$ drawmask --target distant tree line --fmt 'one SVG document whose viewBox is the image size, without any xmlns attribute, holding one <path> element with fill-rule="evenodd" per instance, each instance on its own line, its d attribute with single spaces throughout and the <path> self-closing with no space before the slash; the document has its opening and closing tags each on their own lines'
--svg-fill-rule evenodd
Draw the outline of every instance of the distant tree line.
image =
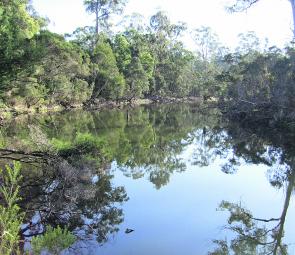
<svg viewBox="0 0 295 255">
<path fill-rule="evenodd" d="M 99 99 L 122 100 L 130 100 L 152 96 L 175 97 L 214 95 L 221 90 L 213 77 L 220 72 L 220 68 L 217 64 L 225 53 L 224 48 L 219 47 L 218 39 L 211 29 L 204 27 L 193 32 L 194 39 L 198 45 L 197 54 L 186 49 L 180 39 L 187 29 L 186 24 L 180 22 L 173 24 L 164 12 L 159 11 L 150 18 L 150 24 L 146 25 L 143 19 L 138 13 L 124 18 L 121 24 L 123 31 L 115 34 L 111 31 L 110 15 L 121 13 L 126 1 L 84 1 L 86 9 L 89 13 L 95 14 L 95 26 L 77 28 L 73 33 L 64 36 L 53 33 L 46 29 L 46 20 L 38 16 L 26 0 L 14 0 L 0 2 L 0 94 L 3 104 L 10 106 L 24 106 L 28 108 L 46 105 L 68 105 L 79 104 Z"/>
<path fill-rule="evenodd" d="M 57 105 L 68 106 L 85 103 L 93 103 L 102 99 L 119 101 L 150 97 L 183 97 L 192 96 L 218 99 L 221 104 L 244 114 L 266 108 L 273 112 L 273 108 L 288 109 L 294 108 L 294 48 L 292 44 L 284 51 L 274 47 L 267 49 L 267 46 L 262 44 L 253 32 L 239 35 L 239 47 L 233 52 L 221 45 L 217 36 L 208 26 L 189 31 L 196 45 L 195 52 L 187 50 L 181 41 L 181 37 L 188 31 L 184 22 L 172 23 L 164 12 L 160 11 L 151 17 L 148 26 L 138 13 L 124 18 L 121 23 L 122 31 L 116 33 L 112 32 L 111 16 L 115 14 L 120 14 L 126 4 L 126 0 L 104 1 L 84 0 L 86 11 L 96 16 L 94 26 L 77 28 L 73 33 L 64 36 L 53 33 L 46 29 L 46 20 L 38 16 L 27 0 L 0 1 L 0 87 L 1 107 L 23 106 L 28 108 Z M 240 1 L 230 9 L 236 11 L 252 6 L 252 2 Z M 288 116 L 293 119 L 295 114 L 288 110 Z"/>
</svg>

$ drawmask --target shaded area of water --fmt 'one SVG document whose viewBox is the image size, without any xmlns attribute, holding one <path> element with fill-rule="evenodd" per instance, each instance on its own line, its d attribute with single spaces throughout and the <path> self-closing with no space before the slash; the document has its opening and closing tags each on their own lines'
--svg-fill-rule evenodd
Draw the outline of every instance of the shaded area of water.
<svg viewBox="0 0 295 255">
<path fill-rule="evenodd" d="M 78 236 L 79 241 L 65 253 L 70 254 L 207 254 L 295 254 L 294 242 L 295 230 L 294 206 L 295 152 L 293 145 L 294 136 L 276 129 L 246 124 L 242 125 L 229 122 L 221 118 L 218 110 L 210 108 L 200 108 L 184 105 L 167 105 L 163 106 L 92 112 L 77 111 L 45 116 L 28 116 L 9 123 L 1 129 L 0 141 L 1 147 L 0 151 L 1 165 L 13 158 L 23 161 L 22 206 L 27 213 L 27 218 L 22 233 L 27 237 L 42 232 L 45 224 L 66 226 Z"/>
</svg>

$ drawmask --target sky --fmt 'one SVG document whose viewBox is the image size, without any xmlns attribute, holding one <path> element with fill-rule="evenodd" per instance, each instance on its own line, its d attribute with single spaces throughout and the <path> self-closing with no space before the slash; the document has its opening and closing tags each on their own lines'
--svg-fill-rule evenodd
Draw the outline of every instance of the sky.
<svg viewBox="0 0 295 255">
<path fill-rule="evenodd" d="M 248 31 L 254 31 L 260 39 L 268 38 L 269 42 L 269 46 L 275 45 L 281 48 L 292 39 L 292 11 L 288 0 L 261 0 L 254 6 L 246 12 L 230 14 L 226 12 L 225 6 L 232 2 L 233 0 L 156 0 L 129 0 L 123 15 L 129 15 L 133 13 L 139 13 L 148 18 L 159 10 L 165 11 L 172 22 L 183 21 L 187 23 L 190 29 L 198 28 L 202 26 L 210 26 L 219 37 L 221 42 L 226 46 L 232 48 L 236 47 L 238 42 L 237 37 L 238 33 L 245 33 Z M 51 22 L 49 26 L 50 30 L 57 33 L 71 33 L 75 28 L 94 24 L 93 21 L 94 17 L 86 13 L 83 4 L 83 0 L 33 0 L 33 5 L 39 14 L 49 18 Z M 189 39 L 185 39 L 188 46 L 193 47 Z"/>
</svg>

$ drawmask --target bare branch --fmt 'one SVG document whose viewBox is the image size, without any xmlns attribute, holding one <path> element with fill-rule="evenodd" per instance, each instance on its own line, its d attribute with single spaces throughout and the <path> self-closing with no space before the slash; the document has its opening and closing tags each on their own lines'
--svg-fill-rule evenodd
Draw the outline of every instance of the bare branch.
<svg viewBox="0 0 295 255">
<path fill-rule="evenodd" d="M 230 12 L 232 13 L 236 12 L 240 12 L 245 11 L 247 10 L 259 1 L 260 0 L 236 0 L 236 3 L 233 5 L 225 8 Z"/>
</svg>

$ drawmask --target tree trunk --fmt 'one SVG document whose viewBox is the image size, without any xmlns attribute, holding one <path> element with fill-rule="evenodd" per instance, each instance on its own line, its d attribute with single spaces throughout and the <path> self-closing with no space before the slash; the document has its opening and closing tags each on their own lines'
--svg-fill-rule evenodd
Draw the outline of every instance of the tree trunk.
<svg viewBox="0 0 295 255">
<path fill-rule="evenodd" d="M 284 226 L 288 209 L 290 202 L 293 189 L 294 189 L 295 173 L 293 172 L 292 172 L 287 188 L 286 194 L 283 211 L 281 216 L 280 218 L 280 222 L 279 226 L 280 226 L 277 233 L 277 240 L 274 249 L 274 255 L 278 254 L 279 248 L 281 248 L 282 244 L 282 240 L 284 233 Z M 294 171 L 294 168 L 290 168 L 293 170 L 291 171 Z"/>
</svg>

